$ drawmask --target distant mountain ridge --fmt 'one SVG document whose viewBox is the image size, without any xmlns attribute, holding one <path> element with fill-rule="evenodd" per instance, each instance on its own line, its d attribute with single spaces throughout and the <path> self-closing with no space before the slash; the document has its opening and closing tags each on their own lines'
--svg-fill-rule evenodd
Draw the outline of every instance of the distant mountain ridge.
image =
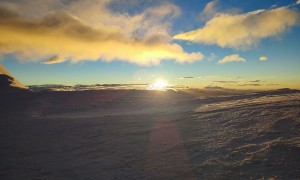
<svg viewBox="0 0 300 180">
<path fill-rule="evenodd" d="M 8 91 L 23 90 L 28 88 L 25 86 L 19 81 L 15 78 L 14 77 L 13 75 L 8 72 L 4 66 L 0 64 L 0 91 Z"/>
</svg>

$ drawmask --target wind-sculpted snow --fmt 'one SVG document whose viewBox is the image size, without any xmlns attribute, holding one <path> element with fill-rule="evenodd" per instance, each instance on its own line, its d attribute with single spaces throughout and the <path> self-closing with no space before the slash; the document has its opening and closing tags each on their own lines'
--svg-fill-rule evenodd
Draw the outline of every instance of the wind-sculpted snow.
<svg viewBox="0 0 300 180">
<path fill-rule="evenodd" d="M 210 103 L 202 105 L 195 110 L 197 112 L 204 112 L 220 110 L 229 109 L 240 108 L 245 107 L 249 108 L 251 106 L 259 106 L 257 105 L 267 106 L 276 104 L 281 103 L 279 104 L 286 103 L 299 103 L 300 99 L 300 98 L 299 94 L 293 94 L 289 95 L 284 95 L 286 96 L 280 95 L 269 95 L 261 97 L 243 98 L 244 99 L 221 101 L 222 102 Z"/>
<path fill-rule="evenodd" d="M 300 175 L 300 92 L 296 90 L 282 89 L 282 90 L 233 95 L 206 97 L 180 91 L 107 90 L 93 91 L 51 92 L 42 92 L 7 95 L 0 95 L 0 179 L 299 179 Z"/>
<path fill-rule="evenodd" d="M 299 178 L 299 160 L 300 140 L 299 135 L 300 119 L 299 115 L 300 109 L 300 93 L 293 94 L 267 95 L 255 98 L 243 98 L 236 100 L 230 100 L 213 103 L 204 104 L 197 108 L 190 124 L 190 128 L 196 138 L 189 136 L 188 138 L 191 143 L 191 152 L 195 163 L 198 164 L 198 172 L 204 177 L 223 179 L 242 179 L 251 177 L 255 179 L 260 178 L 291 179 L 295 179 Z M 200 144 L 200 154 L 198 151 Z"/>
</svg>

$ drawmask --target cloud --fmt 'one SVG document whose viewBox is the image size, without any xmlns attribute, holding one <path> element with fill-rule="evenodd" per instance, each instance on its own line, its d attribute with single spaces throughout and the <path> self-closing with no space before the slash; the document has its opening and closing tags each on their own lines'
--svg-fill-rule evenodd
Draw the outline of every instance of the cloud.
<svg viewBox="0 0 300 180">
<path fill-rule="evenodd" d="M 203 10 L 200 14 L 200 20 L 205 21 L 206 21 L 212 18 L 224 13 L 229 14 L 235 14 L 241 11 L 237 8 L 226 8 L 226 11 L 224 8 L 220 8 L 219 4 L 220 0 L 214 0 L 206 4 L 205 8 Z"/>
<path fill-rule="evenodd" d="M 181 79 L 191 79 L 195 78 L 191 76 L 188 76 L 180 78 Z"/>
<path fill-rule="evenodd" d="M 53 64 L 65 62 L 67 59 L 59 57 L 60 56 L 54 56 L 52 57 L 48 60 L 42 63 L 47 64 Z"/>
<path fill-rule="evenodd" d="M 224 64 L 230 62 L 245 62 L 247 61 L 243 58 L 239 56 L 241 55 L 235 54 L 231 54 L 233 55 L 226 56 L 222 59 L 218 61 L 218 64 Z"/>
<path fill-rule="evenodd" d="M 201 21 L 202 20 L 207 20 L 212 18 L 218 14 L 218 12 L 216 8 L 216 4 L 220 1 L 218 0 L 214 0 L 206 4 L 205 8 L 203 10 L 200 14 Z"/>
<path fill-rule="evenodd" d="M 281 84 L 279 84 L 266 84 L 269 86 L 277 86 Z"/>
<path fill-rule="evenodd" d="M 239 50 L 244 50 L 249 49 L 253 47 L 259 43 L 262 39 L 281 35 L 284 32 L 290 27 L 294 26 L 297 22 L 299 14 L 297 10 L 286 7 L 279 8 L 266 10 L 258 10 L 242 14 L 236 14 L 236 15 L 225 13 L 219 14 L 215 17 L 210 20 L 201 28 L 188 32 L 180 34 L 175 35 L 172 39 L 184 40 L 211 45 L 217 45 L 221 47 L 227 47 Z"/>
<path fill-rule="evenodd" d="M 12 54 L 22 61 L 28 60 L 50 64 L 62 62 L 67 60 L 73 63 L 84 61 L 95 61 L 100 60 L 108 62 L 116 60 L 129 62 L 141 65 L 154 65 L 158 64 L 163 60 L 174 60 L 179 63 L 192 62 L 202 60 L 204 56 L 200 52 L 192 53 L 185 52 L 181 46 L 175 43 L 171 43 L 169 33 L 172 19 L 176 17 L 180 14 L 180 9 L 175 5 L 166 3 L 161 5 L 145 9 L 143 12 L 132 15 L 127 13 L 113 12 L 109 7 L 111 0 L 99 1 L 101 0 L 77 1 L 72 1 L 68 2 L 62 0 L 48 1 L 44 4 L 39 1 L 33 1 L 25 0 L 20 3 L 13 3 L 16 1 L 9 1 L 0 3 L 0 55 Z M 40 3 L 42 11 L 37 10 Z M 37 16 L 32 12 L 36 12 Z"/>
<path fill-rule="evenodd" d="M 214 61 L 215 60 L 217 56 L 213 53 L 210 53 L 210 56 L 208 57 L 207 58 L 208 61 Z"/>
<path fill-rule="evenodd" d="M 261 61 L 265 61 L 268 60 L 268 57 L 266 56 L 262 56 L 258 59 Z"/>
<path fill-rule="evenodd" d="M 225 87 L 215 86 L 208 86 L 204 87 L 204 89 L 209 90 L 223 90 L 224 88 Z"/>
<path fill-rule="evenodd" d="M 263 86 L 260 84 L 255 83 L 251 84 L 241 84 L 237 86 Z"/>
<path fill-rule="evenodd" d="M 221 83 L 226 83 L 224 84 L 229 83 L 237 83 L 237 81 L 212 81 L 214 82 Z"/>
<path fill-rule="evenodd" d="M 296 4 L 300 4 L 300 0 L 297 0 Z"/>
<path fill-rule="evenodd" d="M 260 82 L 266 82 L 262 80 L 254 80 L 252 81 L 248 81 L 251 82 L 257 83 Z"/>
</svg>

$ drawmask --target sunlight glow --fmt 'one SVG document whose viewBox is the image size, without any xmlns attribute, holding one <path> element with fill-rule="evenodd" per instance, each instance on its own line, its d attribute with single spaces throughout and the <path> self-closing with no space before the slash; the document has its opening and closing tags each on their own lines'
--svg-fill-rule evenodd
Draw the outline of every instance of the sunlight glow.
<svg viewBox="0 0 300 180">
<path fill-rule="evenodd" d="M 166 90 L 171 88 L 171 86 L 167 81 L 160 79 L 158 80 L 157 80 L 153 83 L 148 86 L 147 89 L 150 90 Z"/>
</svg>

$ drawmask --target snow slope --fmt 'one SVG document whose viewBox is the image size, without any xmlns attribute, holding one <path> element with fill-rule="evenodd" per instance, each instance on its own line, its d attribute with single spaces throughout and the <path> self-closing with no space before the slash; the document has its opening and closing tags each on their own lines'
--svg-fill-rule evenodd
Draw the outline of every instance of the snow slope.
<svg viewBox="0 0 300 180">
<path fill-rule="evenodd" d="M 280 90 L 247 94 L 209 97 L 200 97 L 183 92 L 165 91 L 111 90 L 71 92 L 46 92 L 21 94 L 1 97 L 0 106 L 0 179 L 252 179 L 299 179 L 300 175 L 300 91 L 284 89 Z"/>
</svg>

